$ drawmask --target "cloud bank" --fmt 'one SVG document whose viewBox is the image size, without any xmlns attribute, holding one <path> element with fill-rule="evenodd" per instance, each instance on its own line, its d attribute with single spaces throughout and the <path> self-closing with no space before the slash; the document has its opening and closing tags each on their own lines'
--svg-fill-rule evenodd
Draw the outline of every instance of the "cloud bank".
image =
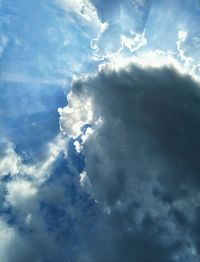
<svg viewBox="0 0 200 262">
<path fill-rule="evenodd" d="M 199 112 L 200 98 L 199 83 L 194 81 L 191 77 L 180 72 L 170 64 L 155 68 L 132 63 L 123 69 L 115 70 L 108 66 L 103 69 L 95 75 L 81 78 L 74 83 L 68 98 L 68 107 L 59 110 L 61 129 L 72 137 L 78 137 L 79 144 L 78 151 L 85 157 L 85 170 L 80 176 L 80 183 L 95 200 L 101 211 L 101 216 L 96 218 L 95 226 L 96 234 L 88 235 L 85 253 L 87 258 L 79 261 L 139 261 L 143 262 L 148 261 L 198 261 L 199 257 L 198 237 L 199 225 L 199 196 L 200 181 L 199 177 L 200 167 L 198 159 L 200 152 L 200 123 Z M 81 140 L 81 131 L 84 137 L 82 126 L 89 125 L 92 130 L 86 139 Z"/>
<path fill-rule="evenodd" d="M 199 261 L 199 248 L 198 244 L 200 184 L 199 173 L 200 129 L 199 110 L 200 98 L 199 83 L 170 64 L 154 67 L 137 63 L 131 63 L 119 68 L 109 65 L 102 66 L 100 71 L 93 75 L 84 76 L 74 82 L 68 97 L 68 106 L 59 109 L 61 130 L 72 138 L 65 140 L 61 134 L 47 145 L 42 159 L 30 164 L 11 143 L 1 144 L 0 167 L 0 202 L 1 210 L 0 229 L 2 237 L 0 239 L 0 259 L 6 262 L 43 261 L 101 262 L 105 261 L 118 262 L 124 261 L 193 262 Z"/>
</svg>

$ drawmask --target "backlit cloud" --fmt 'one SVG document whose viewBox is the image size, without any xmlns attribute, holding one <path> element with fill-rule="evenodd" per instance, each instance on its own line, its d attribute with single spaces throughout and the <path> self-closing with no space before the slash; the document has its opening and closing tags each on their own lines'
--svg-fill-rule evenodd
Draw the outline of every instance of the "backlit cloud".
<svg viewBox="0 0 200 262">
<path fill-rule="evenodd" d="M 109 65 L 93 76 L 77 80 L 74 84 L 70 93 L 69 107 L 65 108 L 63 112 L 70 110 L 71 118 L 61 112 L 61 127 L 63 131 L 74 137 L 73 126 L 89 124 L 93 130 L 85 142 L 81 144 L 86 164 L 85 170 L 80 176 L 80 182 L 93 197 L 107 217 L 101 222 L 107 229 L 107 235 L 102 233 L 98 242 L 90 235 L 88 245 L 92 245 L 92 251 L 88 253 L 91 260 L 99 256 L 101 261 L 154 261 L 187 261 L 198 261 L 198 246 L 194 226 L 198 227 L 198 220 L 197 205 L 191 203 L 193 198 L 198 199 L 199 195 L 200 182 L 198 176 L 200 170 L 198 162 L 199 148 L 199 132 L 200 124 L 198 110 L 200 102 L 199 83 L 194 81 L 189 75 L 181 73 L 174 67 L 168 64 L 155 67 L 131 63 L 124 68 L 115 70 Z M 75 117 L 78 112 L 77 107 L 82 109 L 85 116 L 92 110 L 93 117 L 82 119 Z M 87 99 L 91 100 L 91 107 L 87 108 Z M 71 96 L 76 98 L 74 105 Z M 99 245 L 102 249 L 99 253 Z M 80 135 L 80 131 L 76 135 Z"/>
</svg>

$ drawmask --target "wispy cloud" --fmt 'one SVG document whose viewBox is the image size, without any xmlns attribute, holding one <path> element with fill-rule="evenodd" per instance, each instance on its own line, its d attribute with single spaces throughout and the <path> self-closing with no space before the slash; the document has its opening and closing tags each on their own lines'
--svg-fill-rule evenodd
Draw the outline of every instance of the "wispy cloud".
<svg viewBox="0 0 200 262">
<path fill-rule="evenodd" d="M 52 79 L 51 78 L 47 79 L 42 78 L 34 77 L 36 78 L 32 77 L 34 76 L 21 74 L 8 72 L 2 72 L 4 73 L 0 73 L 0 81 L 10 82 L 15 83 L 21 83 L 25 84 L 32 83 L 42 85 L 54 85 L 65 86 L 68 82 L 68 80 L 66 79 L 58 79 L 60 78 Z"/>
<path fill-rule="evenodd" d="M 9 42 L 9 38 L 5 35 L 1 35 L 0 38 L 0 59 L 3 54 Z"/>
<path fill-rule="evenodd" d="M 73 13 L 83 20 L 84 21 L 91 27 L 93 27 L 100 31 L 106 30 L 105 29 L 106 25 L 107 24 L 102 22 L 98 15 L 98 13 L 96 9 L 90 0 L 56 0 L 56 1 L 65 11 L 69 13 Z"/>
<path fill-rule="evenodd" d="M 134 33 L 136 34 L 132 33 L 131 32 L 131 37 L 127 37 L 126 35 L 121 35 L 121 39 L 122 49 L 122 51 L 124 47 L 128 48 L 129 49 L 131 53 L 136 51 L 140 49 L 141 47 L 146 45 L 147 44 L 147 40 L 145 36 L 145 30 L 142 34 Z"/>
</svg>

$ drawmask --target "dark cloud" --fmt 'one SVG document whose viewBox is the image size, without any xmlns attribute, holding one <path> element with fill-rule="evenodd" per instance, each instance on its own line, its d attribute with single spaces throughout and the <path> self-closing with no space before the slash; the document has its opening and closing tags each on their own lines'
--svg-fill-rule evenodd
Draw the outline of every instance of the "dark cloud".
<svg viewBox="0 0 200 262">
<path fill-rule="evenodd" d="M 197 261 L 199 256 L 198 242 L 196 233 L 199 229 L 198 222 L 198 205 L 200 182 L 199 176 L 200 170 L 199 159 L 200 149 L 200 122 L 199 113 L 200 97 L 199 84 L 187 75 L 181 73 L 171 66 L 165 66 L 158 68 L 147 67 L 131 64 L 126 69 L 114 70 L 106 68 L 94 76 L 78 80 L 72 88 L 68 106 L 72 119 L 76 119 L 78 104 L 80 108 L 91 110 L 86 101 L 90 101 L 94 119 L 88 123 L 93 126 L 93 132 L 83 145 L 87 175 L 91 183 L 92 193 L 97 200 L 99 207 L 105 212 L 98 228 L 104 227 L 97 239 L 90 236 L 88 242 L 88 251 L 92 261 Z M 69 116 L 65 117 L 66 109 L 61 112 L 61 125 L 70 135 L 74 129 L 67 124 Z M 90 118 L 86 117 L 86 122 Z"/>
<path fill-rule="evenodd" d="M 63 137 L 59 137 L 46 148 L 46 159 L 33 165 L 24 161 L 23 156 L 18 154 L 11 144 L 0 145 L 4 150 L 0 157 L 0 203 L 1 207 L 0 230 L 2 238 L 0 248 L 0 259 L 5 262 L 42 261 L 53 262 L 57 261 L 86 262 L 134 262 L 197 262 L 199 258 L 199 222 L 200 214 L 199 210 L 200 188 L 198 156 L 200 152 L 200 125 L 199 110 L 200 98 L 199 83 L 170 66 L 155 68 L 131 64 L 125 68 L 116 70 L 106 67 L 95 75 L 82 78 L 73 84 L 68 100 L 67 107 L 59 111 L 61 115 L 60 122 L 62 129 L 74 138 L 69 141 L 67 150 Z M 75 140 L 80 143 L 81 153 L 76 152 L 74 145 Z"/>
</svg>

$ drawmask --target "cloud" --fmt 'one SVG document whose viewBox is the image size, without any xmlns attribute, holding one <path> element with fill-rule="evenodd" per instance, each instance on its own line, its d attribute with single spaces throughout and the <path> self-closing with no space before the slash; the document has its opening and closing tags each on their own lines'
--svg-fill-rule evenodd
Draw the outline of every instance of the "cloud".
<svg viewBox="0 0 200 262">
<path fill-rule="evenodd" d="M 29 251 L 31 255 L 33 255 L 31 251 L 24 240 L 20 237 L 17 231 L 13 228 L 5 223 L 5 221 L 1 220 L 0 221 L 0 259 L 5 262 L 13 262 L 15 258 L 15 261 L 24 261 L 28 259 L 27 252 Z M 23 249 L 23 253 L 20 254 L 20 250 L 21 252 Z"/>
<path fill-rule="evenodd" d="M 46 150 L 47 150 L 46 157 L 38 163 L 32 164 L 25 164 L 22 156 L 18 155 L 11 143 L 3 144 L 2 148 L 6 148 L 0 158 L 1 173 L 0 180 L 0 204 L 1 208 L 0 225 L 0 260 L 5 262 L 32 261 L 42 261 L 46 259 L 53 262 L 57 260 L 61 261 L 65 261 L 67 257 L 71 256 L 73 246 L 65 240 L 68 236 L 65 231 L 70 227 L 67 220 L 73 215 L 74 218 L 80 214 L 79 208 L 80 207 L 74 207 L 70 203 L 70 195 L 65 194 L 67 189 L 68 191 L 74 181 L 72 177 L 62 178 L 61 169 L 64 174 L 70 172 L 66 168 L 66 142 L 59 135 L 55 140 L 48 144 Z M 59 162 L 59 170 L 55 171 L 56 161 L 63 158 L 64 166 Z M 64 232 L 56 227 L 57 219 L 64 219 L 63 223 L 59 222 L 59 226 L 63 228 Z M 54 176 L 53 181 L 49 181 L 51 176 Z M 65 249 L 65 244 L 71 250 Z M 66 219 L 64 215 L 68 212 Z M 52 212 L 51 207 L 55 206 Z M 58 175 L 58 181 L 55 180 Z M 72 214 L 72 208 L 75 214 Z M 57 238 L 63 238 L 60 240 Z"/>
<path fill-rule="evenodd" d="M 19 156 L 18 156 L 14 150 L 13 146 L 9 143 L 8 143 L 4 151 L 1 155 L 0 162 L 0 176 L 2 176 L 6 175 L 10 173 L 12 175 L 17 174 L 19 171 L 19 165 L 21 165 L 21 160 Z"/>
<path fill-rule="evenodd" d="M 5 143 L 1 146 L 2 152 L 0 159 L 1 174 L 0 177 L 0 205 L 1 209 L 0 220 L 0 260 L 5 262 L 42 261 L 47 260 L 50 262 L 59 261 L 63 262 L 67 260 L 76 261 L 80 254 L 82 258 L 85 251 L 84 244 L 85 232 L 90 230 L 93 219 L 94 210 L 93 203 L 83 190 L 79 182 L 79 175 L 70 162 L 70 157 L 68 154 L 67 140 L 60 135 L 47 144 L 44 156 L 40 161 L 31 164 L 24 159 L 15 149 L 11 143 Z M 86 133 L 82 140 L 88 139 Z M 70 153 L 72 158 L 74 154 Z"/>
<path fill-rule="evenodd" d="M 99 17 L 96 9 L 90 0 L 56 0 L 57 3 L 62 7 L 69 13 L 73 13 L 79 17 L 89 25 L 96 28 L 97 29 L 101 32 L 102 32 L 106 29 L 107 25 L 106 23 L 103 23 Z"/>
<path fill-rule="evenodd" d="M 0 59 L 3 54 L 9 42 L 9 38 L 5 35 L 1 35 L 0 38 Z"/>
<path fill-rule="evenodd" d="M 132 34 L 132 37 L 128 37 L 125 35 L 121 35 L 121 39 L 122 49 L 125 47 L 129 49 L 131 53 L 136 51 L 147 44 L 147 39 L 145 37 L 145 31 L 141 34 Z"/>
<path fill-rule="evenodd" d="M 53 164 L 56 160 L 60 153 L 67 155 L 66 148 L 66 142 L 62 136 L 58 135 L 53 141 L 49 142 L 46 146 L 46 154 L 43 160 L 36 162 L 38 163 L 32 164 L 25 164 L 22 157 L 15 152 L 14 146 L 10 143 L 4 143 L 2 147 L 5 147 L 4 151 L 0 157 L 0 176 L 4 176 L 9 175 L 15 176 L 19 174 L 25 174 L 29 176 L 30 178 L 35 180 L 35 181 L 38 185 L 42 183 L 49 177 L 49 173 Z"/>
<path fill-rule="evenodd" d="M 31 199 L 33 199 L 37 193 L 37 188 L 36 188 L 28 181 L 17 179 L 18 180 L 13 180 L 13 181 L 7 184 L 7 192 L 6 200 L 9 204 L 22 210 L 27 210 L 31 205 Z"/>
<path fill-rule="evenodd" d="M 178 51 L 178 55 L 183 63 L 184 63 L 184 66 L 187 67 L 191 66 L 191 65 L 193 61 L 193 59 L 192 58 L 185 55 L 185 51 L 183 47 L 183 45 L 185 42 L 187 38 L 188 33 L 189 32 L 180 30 L 178 33 L 178 41 L 176 42 Z"/>
<path fill-rule="evenodd" d="M 87 123 L 91 121 L 93 117 L 92 105 L 90 100 L 85 97 L 84 97 L 82 102 L 81 104 L 80 102 L 80 98 L 77 96 L 69 93 L 68 98 L 68 106 L 64 108 L 59 108 L 58 111 L 60 115 L 60 122 L 62 123 L 61 127 L 61 131 L 68 130 L 68 135 L 75 138 L 79 135 L 81 134 L 81 127 L 83 127 L 84 123 Z M 85 105 L 86 106 L 82 107 L 82 103 L 84 103 Z M 67 117 L 68 121 L 64 121 Z"/>
<path fill-rule="evenodd" d="M 132 6 L 133 5 L 137 12 L 141 12 L 142 8 L 144 8 L 144 6 L 148 4 L 148 1 L 144 0 L 133 0 L 132 2 Z"/>
<path fill-rule="evenodd" d="M 42 220 L 40 212 L 40 203 L 42 200 L 40 189 L 52 175 L 55 163 L 62 154 L 65 160 L 67 155 L 66 148 L 66 141 L 60 136 L 58 136 L 46 146 L 46 154 L 43 159 L 33 164 L 25 162 L 22 156 L 17 153 L 11 143 L 5 143 L 1 146 L 5 148 L 0 158 L 0 204 L 2 211 L 1 217 L 5 217 L 7 221 L 13 220 L 15 216 L 20 220 L 18 222 L 20 227 L 30 228 L 29 221 Z M 41 222 L 34 225 L 36 231 L 40 226 L 42 231 L 45 231 L 46 225 Z"/>
<path fill-rule="evenodd" d="M 90 0 L 56 0 L 57 4 L 62 8 L 65 10 L 68 15 L 68 20 L 70 14 L 72 15 L 71 20 L 72 22 L 73 20 L 74 24 L 78 24 L 76 20 L 74 23 L 74 18 L 77 20 L 78 18 L 79 29 L 83 28 L 82 27 L 82 26 L 86 26 L 86 28 L 83 33 L 82 36 L 89 38 L 90 43 L 90 47 L 93 54 L 92 58 L 98 59 L 100 49 L 99 47 L 99 43 L 101 39 L 102 35 L 107 29 L 109 25 L 107 22 L 103 22 L 99 16 L 96 8 Z M 87 55 L 89 55 L 88 59 L 90 59 L 90 53 Z M 79 66 L 80 68 L 80 64 L 79 62 Z M 77 40 L 80 41 L 80 39 Z M 77 65 L 76 68 L 78 68 Z"/>
<path fill-rule="evenodd" d="M 200 129 L 199 110 L 200 98 L 199 83 L 170 64 L 155 67 L 137 63 L 132 63 L 123 68 L 114 69 L 112 65 L 103 67 L 99 73 L 79 79 L 75 82 L 68 97 L 69 106 L 59 111 L 61 115 L 60 122 L 62 130 L 74 138 L 81 135 L 81 126 L 88 125 L 93 129 L 86 141 L 81 143 L 81 151 L 85 158 L 85 171 L 80 174 L 80 182 L 92 195 L 97 202 L 102 214 L 96 220 L 96 232 L 98 232 L 98 240 L 93 234 L 88 234 L 86 251 L 89 261 L 171 261 L 198 261 L 199 251 L 197 233 L 199 229 L 199 204 L 193 200 L 199 198 L 200 181 L 199 176 L 200 169 L 198 158 L 200 151 L 200 136 L 198 130 Z"/>
</svg>

